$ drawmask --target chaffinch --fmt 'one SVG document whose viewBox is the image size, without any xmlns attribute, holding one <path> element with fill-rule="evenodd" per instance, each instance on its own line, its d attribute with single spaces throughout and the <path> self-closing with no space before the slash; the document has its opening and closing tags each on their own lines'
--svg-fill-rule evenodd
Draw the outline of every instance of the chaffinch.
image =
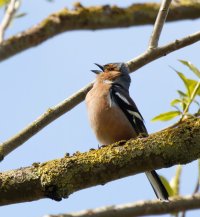
<svg viewBox="0 0 200 217">
<path fill-rule="evenodd" d="M 102 70 L 91 70 L 98 75 L 92 89 L 88 93 L 86 97 L 86 102 L 88 113 L 89 118 L 91 126 L 97 138 L 102 145 L 108 145 L 116 142 L 122 140 L 128 140 L 136 137 L 141 134 L 149 135 L 144 124 L 142 115 L 140 113 L 136 105 L 129 95 L 129 88 L 131 81 L 129 74 L 129 70 L 125 63 L 111 63 L 102 66 L 98 64 L 95 64 Z M 150 182 L 157 197 L 161 200 L 168 200 L 168 193 L 159 177 L 155 171 L 148 171 L 145 173 Z"/>
</svg>

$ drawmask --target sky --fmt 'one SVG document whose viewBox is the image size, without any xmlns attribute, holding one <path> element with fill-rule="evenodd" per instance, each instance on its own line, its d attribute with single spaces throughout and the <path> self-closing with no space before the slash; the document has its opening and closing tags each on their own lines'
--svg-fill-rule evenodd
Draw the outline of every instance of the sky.
<svg viewBox="0 0 200 217">
<path fill-rule="evenodd" d="M 97 68 L 93 63 L 105 64 L 109 62 L 125 62 L 139 55 L 147 48 L 149 39 L 152 29 L 152 25 L 92 31 L 72 31 L 61 34 L 49 40 L 34 48 L 29 49 L 5 61 L 0 63 L 0 96 L 1 100 L 0 117 L 0 143 L 14 135 L 42 114 L 49 108 L 57 104 L 93 80 L 96 76 L 89 70 Z M 194 78 L 194 75 L 178 62 L 178 59 L 189 60 L 200 69 L 199 57 L 200 43 L 196 43 L 149 64 L 131 74 L 132 82 L 130 90 L 130 94 L 138 106 L 144 118 L 149 133 L 153 133 L 170 125 L 175 122 L 150 122 L 153 117 L 163 112 L 170 110 L 170 101 L 177 97 L 176 89 L 185 90 L 182 82 L 170 66 L 185 73 L 189 77 Z M 98 142 L 91 130 L 88 122 L 85 103 L 83 102 L 72 110 L 55 121 L 9 155 L 5 159 L 0 165 L 1 171 L 5 171 L 22 167 L 29 166 L 34 162 L 42 162 L 62 157 L 68 152 L 72 154 L 77 151 L 84 152 L 98 147 Z M 57 202 L 48 199 L 0 207 L 1 216 L 10 217 L 17 214 L 23 217 L 42 217 L 47 214 L 54 214 L 65 213 L 109 205 L 127 203 L 147 199 L 155 199 L 154 193 L 144 174 L 140 174 L 108 183 L 103 186 L 98 186 L 76 192 L 67 199 Z M 19 12 L 27 12 L 26 16 L 13 22 L 6 34 L 6 38 L 27 29 L 39 22 L 52 13 L 65 7 L 72 8 L 73 1 L 55 0 L 52 4 L 44 0 L 39 1 L 30 0 L 23 1 Z M 199 30 L 200 20 L 167 23 L 164 27 L 159 44 L 162 45 L 195 32 Z M 181 194 L 187 195 L 192 193 L 196 182 L 197 174 L 197 161 L 184 166 L 181 181 Z M 122 6 L 126 6 L 138 1 L 114 1 L 98 0 L 88 1 L 81 1 L 84 6 L 103 4 L 116 4 Z M 176 166 L 159 170 L 158 173 L 170 180 L 174 175 Z M 199 211 L 190 211 L 187 216 L 199 217 Z"/>
</svg>

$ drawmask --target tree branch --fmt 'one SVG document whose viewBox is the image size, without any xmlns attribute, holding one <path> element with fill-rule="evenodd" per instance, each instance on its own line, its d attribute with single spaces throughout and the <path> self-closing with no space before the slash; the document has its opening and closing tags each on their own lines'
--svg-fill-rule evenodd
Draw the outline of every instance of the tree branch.
<svg viewBox="0 0 200 217">
<path fill-rule="evenodd" d="M 153 49 L 158 47 L 158 43 L 161 32 L 167 17 L 170 5 L 172 0 L 163 0 L 160 7 L 156 20 L 152 34 L 150 38 L 149 47 L 149 49 Z"/>
<path fill-rule="evenodd" d="M 11 152 L 21 145 L 41 130 L 46 126 L 76 106 L 84 100 L 87 93 L 91 88 L 93 84 L 91 83 L 81 89 L 70 97 L 66 99 L 62 102 L 54 107 L 49 109 L 43 114 L 21 131 L 8 140 L 4 142 L 0 145 L 0 160 L 3 160 L 4 157 Z M 152 49 L 145 52 L 139 56 L 127 62 L 127 64 L 131 72 L 133 72 L 145 65 L 155 60 L 172 52 L 192 44 L 200 40 L 200 32 L 196 33 L 175 41 L 164 46 L 160 47 L 156 49 Z"/>
<path fill-rule="evenodd" d="M 72 156 L 54 160 L 42 164 L 36 163 L 30 167 L 22 168 L 16 170 L 0 173 L 0 205 L 30 201 L 45 198 L 51 198 L 58 201 L 69 196 L 71 194 L 82 189 L 106 183 L 110 181 L 118 179 L 146 171 L 165 167 L 169 167 L 176 164 L 183 164 L 188 163 L 200 157 L 200 118 L 192 118 L 185 121 L 175 128 L 156 133 L 144 138 L 138 138 L 134 140 L 130 140 L 125 143 L 121 141 L 112 145 L 107 146 L 97 150 L 92 150 L 85 153 L 76 153 Z"/>
<path fill-rule="evenodd" d="M 16 0 L 10 0 L 10 3 L 9 3 L 5 12 L 5 14 L 2 21 L 0 25 L 0 45 L 3 42 L 5 33 L 6 30 L 13 18 L 13 17 L 15 14 L 19 6 L 19 2 Z M 18 6 L 17 4 L 18 2 Z"/>
<path fill-rule="evenodd" d="M 58 12 L 51 15 L 44 20 L 40 23 L 31 28 L 12 37 L 2 43 L 0 47 L 0 62 L 14 55 L 27 49 L 38 45 L 52 37 L 63 32 L 84 29 L 93 30 L 111 28 L 115 28 L 133 26 L 151 24 L 153 24 L 160 6 L 160 4 L 154 3 L 145 3 L 143 4 L 134 4 L 126 8 L 122 8 L 115 6 L 108 6 L 110 5 L 91 7 L 85 7 L 81 6 L 77 7 L 73 10 L 64 9 Z M 181 3 L 172 6 L 168 16 L 168 21 L 174 21 L 186 19 L 195 19 L 200 17 L 200 3 L 183 4 Z"/>
<path fill-rule="evenodd" d="M 88 85 L 79 90 L 77 93 L 75 93 L 54 107 L 53 108 L 49 108 L 45 113 L 38 117 L 38 118 L 17 134 L 12 137 L 5 142 L 3 142 L 0 146 L 0 162 L 7 155 L 18 147 L 41 130 L 46 126 L 62 115 L 69 111 L 73 108 L 75 104 L 77 105 L 83 101 L 87 93 L 91 88 L 93 84 L 94 83 L 92 83 Z"/>
<path fill-rule="evenodd" d="M 200 194 L 196 194 L 194 195 L 181 197 L 171 198 L 169 203 L 163 202 L 157 200 L 147 201 L 140 201 L 135 203 L 131 203 L 119 205 L 115 205 L 111 206 L 92 209 L 82 211 L 73 213 L 56 215 L 46 215 L 43 217 L 109 217 L 133 217 L 138 216 L 153 215 L 164 214 L 186 210 L 191 210 L 200 208 Z"/>
<path fill-rule="evenodd" d="M 163 46 L 153 49 L 147 51 L 135 58 L 127 62 L 128 66 L 130 71 L 133 72 L 137 70 L 147 64 L 161 57 L 168 55 L 168 54 L 185 47 L 197 42 L 200 41 L 200 31 L 193 34 L 187 36 L 183 38 L 175 40 L 175 41 Z"/>
<path fill-rule="evenodd" d="M 86 86 L 70 97 L 54 107 L 49 109 L 43 114 L 21 131 L 0 145 L 0 160 L 3 160 L 4 157 L 21 145 L 41 130 L 46 126 L 58 118 L 62 115 L 70 110 L 84 100 L 87 93 L 91 88 L 93 84 L 91 83 Z M 158 58 L 166 55 L 169 53 L 189 45 L 196 42 L 200 40 L 200 32 L 193 34 L 181 39 L 166 45 L 165 46 L 152 49 L 147 49 L 147 51 L 132 60 L 128 61 L 127 64 L 131 72 L 132 72 L 152 61 Z M 160 33 L 155 33 L 162 30 L 161 26 L 164 25 L 164 18 L 158 18 L 161 19 L 162 24 L 156 21 L 154 29 L 159 29 L 153 32 L 156 34 L 156 39 L 158 43 Z M 159 28 L 155 27 L 159 24 Z M 158 16 L 161 17 L 161 15 Z"/>
</svg>

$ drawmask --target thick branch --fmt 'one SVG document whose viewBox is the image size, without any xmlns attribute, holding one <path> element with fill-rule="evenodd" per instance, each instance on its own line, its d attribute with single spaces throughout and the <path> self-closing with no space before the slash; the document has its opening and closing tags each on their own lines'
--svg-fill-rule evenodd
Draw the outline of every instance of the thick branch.
<svg viewBox="0 0 200 217">
<path fill-rule="evenodd" d="M 195 195 L 182 197 L 172 198 L 169 203 L 162 202 L 157 200 L 151 201 L 144 201 L 133 203 L 124 204 L 120 205 L 116 205 L 94 209 L 91 209 L 73 213 L 57 215 L 45 215 L 45 217 L 123 217 L 129 217 L 151 215 L 165 214 L 175 212 L 179 212 L 185 210 L 191 210 L 200 208 L 200 193 Z"/>
<path fill-rule="evenodd" d="M 73 108 L 85 99 L 85 96 L 92 86 L 92 83 L 81 89 L 76 93 L 56 106 L 48 110 L 38 118 L 36 120 L 14 136 L 0 145 L 0 161 L 8 154 L 18 147 L 46 126 L 65 113 Z M 196 33 L 175 41 L 171 43 L 156 49 L 152 49 L 146 52 L 134 59 L 127 62 L 130 70 L 132 72 L 153 61 L 174 51 L 194 43 L 200 40 L 200 32 Z"/>
<path fill-rule="evenodd" d="M 76 10 L 72 10 L 64 9 L 58 12 L 51 15 L 37 25 L 17 35 L 12 37 L 5 41 L 3 43 L 0 47 L 0 62 L 12 56 L 29 48 L 36 46 L 50 38 L 54 36 L 63 32 L 75 30 L 86 29 L 91 30 L 111 28 L 115 28 L 149 24 L 153 24 L 160 6 L 159 4 L 155 3 L 145 3 L 143 4 L 134 4 L 129 7 L 125 8 L 120 8 L 116 6 L 110 6 L 108 5 L 104 6 L 90 7 L 86 8 L 81 6 L 77 7 Z M 173 21 L 187 19 L 195 19 L 200 17 L 200 10 L 199 3 L 193 3 L 189 4 L 178 4 L 171 7 L 167 21 Z"/>
<path fill-rule="evenodd" d="M 102 149 L 94 150 L 84 153 L 77 153 L 70 157 L 66 157 L 41 164 L 33 164 L 33 166 L 6 172 L 0 174 L 0 204 L 2 205 L 35 200 L 47 197 L 51 198 L 55 200 L 60 200 L 79 190 L 98 185 L 107 183 L 107 182 L 153 169 L 157 169 L 165 167 L 169 167 L 176 164 L 183 164 L 188 163 L 200 157 L 200 119 L 198 118 L 187 120 L 174 129 L 170 129 L 153 134 L 146 138 L 140 138 L 126 142 L 126 143 L 121 142 L 101 148 Z"/>
</svg>

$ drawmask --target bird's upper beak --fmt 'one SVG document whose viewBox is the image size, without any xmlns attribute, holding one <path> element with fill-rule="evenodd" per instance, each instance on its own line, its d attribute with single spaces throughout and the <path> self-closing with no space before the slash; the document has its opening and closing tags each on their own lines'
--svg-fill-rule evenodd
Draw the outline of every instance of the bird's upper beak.
<svg viewBox="0 0 200 217">
<path fill-rule="evenodd" d="M 104 72 L 104 67 L 99 64 L 95 63 L 95 65 L 99 67 L 101 70 L 90 70 L 96 74 L 100 74 L 103 70 Z"/>
</svg>

